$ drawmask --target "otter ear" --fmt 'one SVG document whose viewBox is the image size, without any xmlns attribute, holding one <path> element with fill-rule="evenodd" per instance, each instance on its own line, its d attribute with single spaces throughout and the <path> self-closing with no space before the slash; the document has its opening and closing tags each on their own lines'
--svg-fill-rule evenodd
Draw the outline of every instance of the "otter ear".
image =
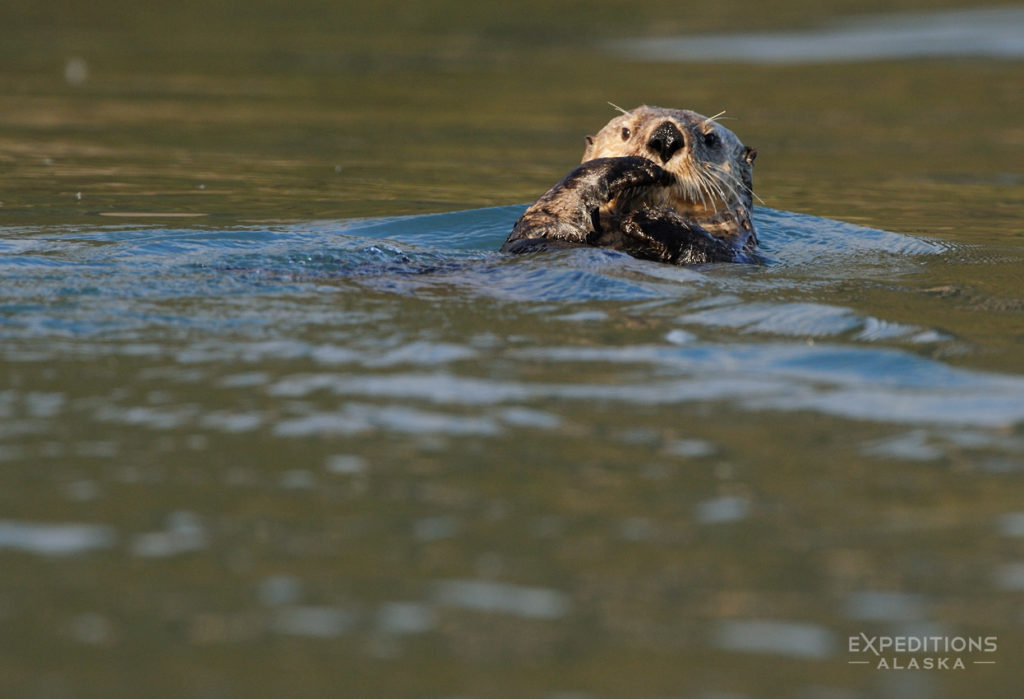
<svg viewBox="0 0 1024 699">
<path fill-rule="evenodd" d="M 757 149 L 752 147 L 746 147 L 744 151 L 744 158 L 748 164 L 752 164 L 756 158 L 757 154 Z"/>
<path fill-rule="evenodd" d="M 588 159 L 591 152 L 592 152 L 594 141 L 594 135 L 586 135 L 585 140 L 586 146 L 584 154 L 584 161 Z"/>
</svg>

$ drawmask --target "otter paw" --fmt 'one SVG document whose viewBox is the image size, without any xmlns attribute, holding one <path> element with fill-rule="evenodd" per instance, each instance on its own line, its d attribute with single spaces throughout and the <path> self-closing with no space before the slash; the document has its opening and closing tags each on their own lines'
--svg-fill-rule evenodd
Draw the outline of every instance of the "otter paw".
<svg viewBox="0 0 1024 699">
<path fill-rule="evenodd" d="M 595 195 L 604 203 L 630 190 L 639 190 L 654 187 L 669 187 L 675 180 L 675 176 L 647 158 L 636 156 L 623 156 L 625 157 L 600 158 L 583 163 L 575 172 L 585 171 L 587 176 L 594 179 Z"/>
<path fill-rule="evenodd" d="M 675 211 L 663 208 L 653 209 L 646 207 L 633 212 L 621 222 L 622 249 L 634 257 L 680 265 L 716 263 L 737 261 L 739 252 L 735 246 L 712 235 L 695 223 L 683 218 Z"/>
<path fill-rule="evenodd" d="M 600 233 L 599 211 L 602 206 L 623 193 L 654 187 L 669 186 L 674 180 L 674 176 L 651 161 L 643 157 L 629 156 L 612 158 L 601 158 L 585 162 L 576 168 L 529 207 L 518 221 L 502 247 L 502 251 L 514 253 L 531 252 L 548 247 L 565 247 L 569 245 L 585 245 L 595 233 Z M 558 241 L 557 245 L 543 246 L 543 240 Z"/>
</svg>

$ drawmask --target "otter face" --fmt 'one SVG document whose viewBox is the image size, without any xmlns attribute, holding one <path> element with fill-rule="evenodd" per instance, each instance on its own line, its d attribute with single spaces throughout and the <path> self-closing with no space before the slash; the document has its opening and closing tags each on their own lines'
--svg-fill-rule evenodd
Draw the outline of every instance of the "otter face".
<svg viewBox="0 0 1024 699">
<path fill-rule="evenodd" d="M 594 136 L 588 136 L 583 161 L 606 157 L 641 156 L 651 160 L 675 176 L 676 182 L 672 186 L 635 193 L 630 199 L 610 202 L 609 210 L 627 211 L 641 205 L 672 208 L 688 219 L 694 220 L 715 235 L 736 238 L 743 236 L 757 242 L 749 215 L 753 205 L 752 166 L 757 150 L 743 145 L 734 133 L 709 118 L 688 110 L 675 110 L 642 106 L 613 119 Z"/>
</svg>

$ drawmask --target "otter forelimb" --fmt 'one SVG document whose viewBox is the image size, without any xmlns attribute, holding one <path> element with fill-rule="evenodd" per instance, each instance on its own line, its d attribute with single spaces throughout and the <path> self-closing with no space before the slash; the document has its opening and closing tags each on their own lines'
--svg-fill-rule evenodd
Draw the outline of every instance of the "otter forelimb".
<svg viewBox="0 0 1024 699">
<path fill-rule="evenodd" d="M 500 250 L 511 253 L 525 253 L 589 245 L 620 250 L 638 258 L 683 265 L 737 260 L 738 251 L 734 245 L 714 237 L 698 225 L 669 208 L 642 205 L 627 211 L 608 210 L 603 206 L 616 197 L 626 201 L 642 198 L 644 190 L 672 185 L 674 176 L 647 158 L 636 156 L 596 158 L 580 165 L 527 209 L 517 222 Z"/>
<path fill-rule="evenodd" d="M 744 258 L 743 252 L 731 243 L 717 238 L 695 223 L 684 218 L 672 209 L 643 207 L 631 213 L 619 222 L 618 229 L 621 235 L 621 244 L 611 246 L 638 258 L 680 265 L 701 264 L 738 261 Z"/>
<path fill-rule="evenodd" d="M 522 253 L 594 244 L 594 238 L 602 233 L 599 217 L 600 208 L 614 198 L 633 189 L 645 189 L 652 186 L 666 186 L 674 180 L 673 176 L 646 158 L 631 156 L 589 160 L 577 167 L 527 209 L 517 222 L 501 249 L 505 252 Z"/>
</svg>

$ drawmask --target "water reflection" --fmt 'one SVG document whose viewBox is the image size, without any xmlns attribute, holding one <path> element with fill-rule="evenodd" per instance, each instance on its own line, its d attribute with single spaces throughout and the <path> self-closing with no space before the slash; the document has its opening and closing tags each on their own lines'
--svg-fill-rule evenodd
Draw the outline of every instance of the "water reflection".
<svg viewBox="0 0 1024 699">
<path fill-rule="evenodd" d="M 998 521 L 997 530 L 1002 536 L 1017 537 L 1024 537 L 1024 512 L 1013 512 L 1001 516 Z"/>
<path fill-rule="evenodd" d="M 134 555 L 146 558 L 159 558 L 194 552 L 204 549 L 207 545 L 207 536 L 205 528 L 198 516 L 190 512 L 183 511 L 173 513 L 167 517 L 163 530 L 138 534 L 131 541 L 131 550 Z"/>
<path fill-rule="evenodd" d="M 567 699 L 626 697 L 895 697 L 1014 696 L 1019 684 L 1022 442 L 1019 323 L 1019 71 L 1012 61 L 891 61 L 883 67 L 634 64 L 600 42 L 653 31 L 701 34 L 825 17 L 845 3 L 711 4 L 689 13 L 676 2 L 589 5 L 578 12 L 533 0 L 504 15 L 478 3 L 142 3 L 13 0 L 0 6 L 4 117 L 0 135 L 0 437 L 0 697 L 498 696 Z M 496 252 L 523 206 L 572 166 L 584 130 L 614 114 L 604 101 L 729 109 L 760 150 L 758 188 L 777 207 L 757 209 L 763 264 L 675 269 L 593 249 L 511 259 Z M 998 663 L 957 673 L 887 673 L 848 665 L 846 636 L 857 632 L 998 634 Z M 779 210 L 784 207 L 873 222 L 873 229 Z M 834 55 L 844 39 L 811 31 L 812 38 Z"/>
<path fill-rule="evenodd" d="M 1024 8 L 1008 6 L 996 8 L 954 10 L 924 14 L 891 14 L 860 18 L 848 18 L 816 31 L 754 34 L 729 34 L 616 41 L 612 45 L 626 55 L 640 60 L 663 61 L 785 63 L 814 63 L 956 56 L 976 56 L 1009 59 L 1024 57 Z"/>
<path fill-rule="evenodd" d="M 0 551 L 7 550 L 19 551 L 47 557 L 73 556 L 110 548 L 116 544 L 117 536 L 113 528 L 105 525 L 77 523 L 59 523 L 0 520 Z"/>
<path fill-rule="evenodd" d="M 911 592 L 921 580 L 960 574 L 947 561 L 965 555 L 995 597 L 982 624 L 1002 624 L 998 596 L 1020 592 L 1019 558 L 961 550 L 961 522 L 978 520 L 974 501 L 947 501 L 967 472 L 979 488 L 1019 473 L 1024 444 L 1014 425 L 1024 419 L 1024 379 L 1008 371 L 985 371 L 952 361 L 972 347 L 940 296 L 928 313 L 900 313 L 901 305 L 917 303 L 916 278 L 927 263 L 956 264 L 947 245 L 763 208 L 756 213 L 770 259 L 761 265 L 674 269 L 595 249 L 511 259 L 494 252 L 520 206 L 424 217 L 285 225 L 259 230 L 84 229 L 20 231 L 1 265 L 0 350 L 11 383 L 0 395 L 0 478 L 26 501 L 0 525 L 0 554 L 24 568 L 37 558 L 93 564 L 109 589 L 120 589 L 123 564 L 160 572 L 128 597 L 69 603 L 60 613 L 60 631 L 78 644 L 113 650 L 150 627 L 176 629 L 176 642 L 209 650 L 324 646 L 352 673 L 370 661 L 464 667 L 576 655 L 588 672 L 674 652 L 670 675 L 699 670 L 688 657 L 745 668 L 764 661 L 831 668 L 843 665 L 842 638 L 852 623 L 903 628 L 957 624 L 943 613 L 969 586 L 962 578 L 951 591 Z M 994 486 L 988 529 L 1011 547 L 1019 536 L 1018 509 Z M 875 279 L 881 300 L 869 302 L 836 286 L 857 288 Z M 758 673 L 712 673 L 711 687 Z M 891 552 L 913 538 L 913 553 Z"/>
<path fill-rule="evenodd" d="M 479 580 L 446 580 L 436 582 L 432 596 L 435 602 L 440 605 L 482 612 L 500 612 L 532 619 L 556 619 L 564 616 L 570 612 L 571 606 L 568 596 L 555 590 Z"/>
<path fill-rule="evenodd" d="M 424 633 L 433 629 L 437 623 L 437 616 L 433 609 L 424 604 L 416 602 L 389 602 L 381 607 L 377 612 L 376 625 L 381 633 L 395 635 L 407 635 Z"/>
<path fill-rule="evenodd" d="M 847 596 L 845 606 L 847 616 L 855 620 L 895 623 L 920 620 L 924 618 L 927 607 L 926 600 L 922 595 L 892 591 L 859 591 Z"/>
<path fill-rule="evenodd" d="M 776 654 L 804 659 L 819 660 L 827 658 L 836 652 L 838 643 L 829 630 L 817 625 L 797 622 L 769 620 L 730 620 L 717 622 L 712 639 L 715 646 L 726 650 L 751 653 L 761 653 Z"/>
<path fill-rule="evenodd" d="M 425 401 L 446 406 L 503 405 L 502 410 L 470 416 L 408 406 L 349 403 L 335 410 L 289 410 L 270 427 L 277 436 L 353 435 L 382 430 L 416 434 L 497 435 L 508 427 L 556 429 L 563 421 L 530 405 L 539 400 L 608 400 L 659 405 L 725 398 L 752 410 L 802 410 L 904 423 L 942 423 L 989 426 L 1010 425 L 1024 417 L 1024 386 L 1018 378 L 961 370 L 883 345 L 955 345 L 956 339 L 944 330 L 890 320 L 840 305 L 813 301 L 753 301 L 767 290 L 792 295 L 794 271 L 802 288 L 824 288 L 838 277 L 896 275 L 917 256 L 942 256 L 944 247 L 929 241 L 767 209 L 756 211 L 772 263 L 765 267 L 677 270 L 602 251 L 588 250 L 511 260 L 471 250 L 496 244 L 508 228 L 508 208 L 432 216 L 243 232 L 105 230 L 57 236 L 30 234 L 51 249 L 48 265 L 63 256 L 66 273 L 58 279 L 13 267 L 8 273 L 10 293 L 68 300 L 41 313 L 36 306 L 8 307 L 5 334 L 24 340 L 68 334 L 80 337 L 188 328 L 214 331 L 172 352 L 177 363 L 192 365 L 193 381 L 205 381 L 204 368 L 222 362 L 312 361 L 326 367 L 359 367 L 361 374 L 313 373 L 275 377 L 260 371 L 235 372 L 215 379 L 222 388 L 243 390 L 267 383 L 268 396 L 297 399 L 326 391 L 340 396 Z M 367 288 L 388 297 L 446 295 L 454 288 L 471 298 L 530 299 L 534 302 L 661 299 L 678 305 L 677 324 L 662 335 L 672 347 L 637 344 L 612 348 L 567 346 L 518 348 L 493 334 L 463 342 L 422 337 L 397 340 L 391 331 L 359 337 L 340 328 L 389 327 L 396 309 L 384 298 L 357 309 L 333 310 L 336 299 L 364 293 Z M 668 380 L 577 385 L 471 377 L 447 370 L 430 373 L 393 371 L 410 367 L 456 367 L 482 362 L 486 356 L 513 362 L 647 364 Z M 156 399 L 147 404 L 102 403 L 89 409 L 97 420 L 170 431 L 191 425 L 228 433 L 254 432 L 270 424 L 263 411 L 204 410 L 196 404 L 169 405 Z M 215 332 L 259 331 L 269 315 L 277 322 L 302 328 L 327 324 L 339 328 L 341 342 L 275 338 L 220 342 Z M 5 428 L 32 430 L 33 420 L 68 409 L 63 395 L 34 392 L 21 396 L 29 419 Z M 65 345 L 61 352 L 116 353 L 138 356 L 167 353 L 154 344 L 89 342 Z M 798 342 L 708 343 L 703 335 L 720 336 L 726 331 Z M 603 324 L 612 320 L 606 311 L 551 315 L 556 322 Z M 450 251 L 448 225 L 464 231 L 467 249 Z M 848 340 L 869 346 L 803 343 L 806 339 Z M 867 453 L 896 453 L 898 444 L 867 446 Z M 155 283 L 139 288 L 136 268 L 145 269 Z M 277 294 L 276 310 L 257 301 L 267 293 Z M 639 313 L 665 312 L 669 305 L 638 306 Z M 365 235 L 390 235 L 388 244 L 372 243 Z M 13 343 L 3 350 L 12 358 L 24 357 Z M 828 247 L 829 259 L 823 263 L 815 246 Z M 174 367 L 175 380 L 186 381 L 185 369 Z M 213 300 L 204 306 L 187 303 L 193 297 Z M 154 366 L 139 378 L 157 379 Z M 109 262 L 130 259 L 132 269 Z M 387 249 L 383 268 L 376 260 Z"/>
<path fill-rule="evenodd" d="M 275 632 L 283 634 L 316 638 L 330 638 L 340 636 L 349 632 L 355 623 L 355 616 L 346 610 L 333 607 L 313 606 L 281 606 L 274 610 L 270 626 Z"/>
<path fill-rule="evenodd" d="M 344 455 L 336 455 L 329 458 L 326 465 L 326 469 L 329 473 L 350 475 L 364 473 L 368 467 L 368 461 L 361 456 L 346 454 Z"/>
<path fill-rule="evenodd" d="M 703 524 L 720 524 L 741 521 L 750 516 L 750 506 L 746 499 L 734 496 L 727 496 L 701 502 L 697 504 L 695 514 L 697 521 Z"/>
<path fill-rule="evenodd" d="M 1020 592 L 1024 590 L 1024 562 L 1003 563 L 996 567 L 994 574 L 994 580 L 997 587 L 1003 590 Z"/>
</svg>

